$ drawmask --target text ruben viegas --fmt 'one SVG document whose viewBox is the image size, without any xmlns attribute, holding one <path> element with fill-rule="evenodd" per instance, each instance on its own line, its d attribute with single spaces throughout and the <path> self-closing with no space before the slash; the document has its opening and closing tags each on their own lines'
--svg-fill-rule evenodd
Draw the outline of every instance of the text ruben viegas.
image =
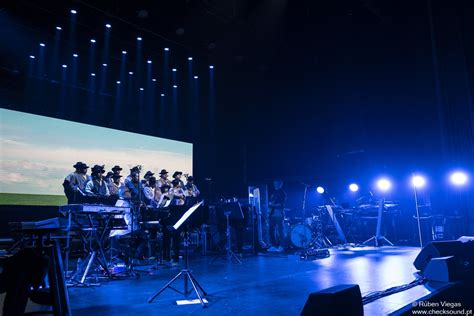
<svg viewBox="0 0 474 316">
<path fill-rule="evenodd" d="M 420 301 L 418 304 L 418 306 L 423 307 L 445 307 L 452 308 L 461 307 L 462 305 L 461 303 L 457 302 L 453 303 L 453 302 L 442 301 L 438 303 L 439 302 Z"/>
</svg>

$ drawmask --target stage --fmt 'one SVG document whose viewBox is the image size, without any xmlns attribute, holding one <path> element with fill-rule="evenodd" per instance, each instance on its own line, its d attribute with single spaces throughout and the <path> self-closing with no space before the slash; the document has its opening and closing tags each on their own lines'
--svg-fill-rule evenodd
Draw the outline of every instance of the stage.
<svg viewBox="0 0 474 316">
<path fill-rule="evenodd" d="M 300 261 L 298 256 L 291 254 L 261 254 L 257 256 L 244 256 L 242 264 L 232 264 L 224 260 L 218 260 L 212 263 L 214 257 L 197 255 L 190 259 L 190 265 L 197 280 L 208 293 L 209 306 L 205 309 L 198 305 L 177 306 L 174 300 L 181 299 L 180 295 L 168 289 L 150 304 L 146 300 L 179 271 L 181 267 L 171 268 L 160 268 L 147 273 L 141 273 L 140 279 L 119 280 L 104 282 L 99 287 L 87 288 L 70 288 L 69 292 L 73 315 L 154 315 L 158 314 L 177 315 L 299 315 L 305 303 L 309 293 L 340 284 L 359 284 L 363 296 L 368 293 L 411 282 L 415 279 L 413 261 L 420 248 L 408 247 L 364 247 L 345 250 L 332 250 L 329 258 L 312 261 Z M 368 304 L 364 307 L 365 315 L 386 315 L 399 309 L 443 286 L 426 286 L 422 285 Z M 175 284 L 176 288 L 182 289 L 183 281 Z"/>
</svg>

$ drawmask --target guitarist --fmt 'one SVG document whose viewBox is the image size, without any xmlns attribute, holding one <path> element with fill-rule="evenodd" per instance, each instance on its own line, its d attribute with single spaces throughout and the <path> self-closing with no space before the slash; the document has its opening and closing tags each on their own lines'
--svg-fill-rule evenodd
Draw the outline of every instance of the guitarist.
<svg viewBox="0 0 474 316">
<path fill-rule="evenodd" d="M 281 246 L 283 238 L 283 220 L 285 216 L 284 211 L 284 207 L 286 200 L 287 196 L 284 190 L 282 189 L 283 185 L 283 180 L 274 180 L 274 186 L 275 190 L 270 199 L 269 205 L 270 213 L 269 211 L 270 231 L 270 238 L 272 246 L 267 250 L 270 252 L 283 252 L 283 247 Z"/>
</svg>

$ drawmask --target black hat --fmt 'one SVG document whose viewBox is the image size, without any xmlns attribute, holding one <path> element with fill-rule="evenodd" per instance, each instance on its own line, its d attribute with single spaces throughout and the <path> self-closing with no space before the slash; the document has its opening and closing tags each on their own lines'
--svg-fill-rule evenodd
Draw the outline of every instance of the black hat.
<svg viewBox="0 0 474 316">
<path fill-rule="evenodd" d="M 108 172 L 107 173 L 106 177 L 111 177 L 114 173 L 110 171 Z"/>
<path fill-rule="evenodd" d="M 146 179 L 146 177 L 150 177 L 154 175 L 154 173 L 150 171 L 147 171 L 144 176 Z"/>
<path fill-rule="evenodd" d="M 193 176 L 188 176 L 187 179 L 188 182 L 194 181 L 194 180 Z"/>
<path fill-rule="evenodd" d="M 123 175 L 112 174 L 111 178 L 112 177 L 114 179 L 121 178 L 122 176 Z"/>
<path fill-rule="evenodd" d="M 168 174 L 168 171 L 166 169 L 162 169 L 159 174 L 161 175 Z"/>
<path fill-rule="evenodd" d="M 88 165 L 82 162 L 78 162 L 74 165 L 72 166 L 76 169 L 86 169 L 90 167 L 88 166 L 86 166 Z"/>
<path fill-rule="evenodd" d="M 138 172 L 140 172 L 140 168 L 137 166 L 135 166 L 131 168 L 130 171 L 131 173 L 136 172 L 140 173 Z"/>
<path fill-rule="evenodd" d="M 148 180 L 149 185 L 157 184 L 156 183 L 156 177 L 151 176 Z"/>
<path fill-rule="evenodd" d="M 175 171 L 173 175 L 173 179 L 174 178 L 178 175 L 182 175 L 183 173 L 180 171 Z"/>
<path fill-rule="evenodd" d="M 123 170 L 120 166 L 116 165 L 110 170 L 115 171 L 117 171 L 115 170 L 119 171 Z"/>
<path fill-rule="evenodd" d="M 104 165 L 94 165 L 91 170 L 93 174 L 94 173 L 105 173 L 105 170 Z"/>
</svg>

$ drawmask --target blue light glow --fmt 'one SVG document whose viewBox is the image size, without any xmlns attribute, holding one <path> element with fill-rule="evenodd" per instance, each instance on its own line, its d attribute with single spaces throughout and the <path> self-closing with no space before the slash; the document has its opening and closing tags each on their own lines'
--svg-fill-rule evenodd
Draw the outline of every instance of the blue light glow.
<svg viewBox="0 0 474 316">
<path fill-rule="evenodd" d="M 137 37 L 137 41 L 142 41 L 142 37 Z"/>
<path fill-rule="evenodd" d="M 95 39 L 91 39 L 90 42 L 92 43 L 96 43 L 96 40 Z"/>
<path fill-rule="evenodd" d="M 165 49 L 164 47 L 164 51 L 169 51 L 169 48 L 166 47 Z"/>
<path fill-rule="evenodd" d="M 153 62 L 151 60 L 147 60 L 147 63 L 150 64 Z"/>
<path fill-rule="evenodd" d="M 325 190 L 323 187 L 319 186 L 318 186 L 316 190 L 318 192 L 316 193 L 322 194 L 326 191 Z"/>
<path fill-rule="evenodd" d="M 43 47 L 47 46 L 43 43 L 38 44 L 42 47 Z"/>
<path fill-rule="evenodd" d="M 56 30 L 61 30 L 63 29 L 59 26 L 56 26 Z"/>
<path fill-rule="evenodd" d="M 153 78 L 152 81 L 155 82 L 158 80 L 155 78 Z"/>
<path fill-rule="evenodd" d="M 133 75 L 133 72 L 131 71 L 129 71 L 129 75 Z"/>
<path fill-rule="evenodd" d="M 178 70 L 175 68 L 173 68 L 172 71 L 175 72 Z"/>
<path fill-rule="evenodd" d="M 68 65 L 64 64 L 63 63 L 62 68 L 67 68 L 67 66 Z"/>
<path fill-rule="evenodd" d="M 74 52 L 73 57 L 77 58 L 78 56 L 79 55 L 75 53 Z"/>
<path fill-rule="evenodd" d="M 140 91 L 144 91 L 144 88 L 142 87 L 139 88 Z"/>
<path fill-rule="evenodd" d="M 116 81 L 117 84 L 121 84 L 121 82 L 120 81 Z"/>
<path fill-rule="evenodd" d="M 464 172 L 460 171 L 456 171 L 451 173 L 450 178 L 451 183 L 457 186 L 461 186 L 465 185 L 468 181 L 468 175 Z"/>
<path fill-rule="evenodd" d="M 173 88 L 177 88 L 177 85 L 173 85 Z"/>
<path fill-rule="evenodd" d="M 123 49 L 122 54 L 126 55 L 127 53 L 128 52 L 124 50 Z"/>
<path fill-rule="evenodd" d="M 210 69 L 214 69 L 214 66 L 212 65 L 209 66 Z"/>
<path fill-rule="evenodd" d="M 378 189 L 383 192 L 386 192 L 390 190 L 392 186 L 391 182 L 386 178 L 382 178 L 378 180 L 376 184 Z"/>
<path fill-rule="evenodd" d="M 164 97 L 166 95 L 162 93 L 161 96 L 162 97 Z"/>
<path fill-rule="evenodd" d="M 105 24 L 106 28 L 111 28 L 111 24 L 106 24 L 106 26 Z"/>
<path fill-rule="evenodd" d="M 425 186 L 426 184 L 426 180 L 423 176 L 419 175 L 413 175 L 411 181 L 412 185 L 416 188 L 421 188 Z"/>
<path fill-rule="evenodd" d="M 91 73 L 91 76 L 94 77 L 97 75 L 95 73 Z"/>
<path fill-rule="evenodd" d="M 30 55 L 29 58 L 31 59 L 35 59 L 35 56 L 34 55 Z"/>
<path fill-rule="evenodd" d="M 198 79 L 198 76 L 194 76 L 194 79 Z"/>
<path fill-rule="evenodd" d="M 188 57 L 188 60 L 191 61 L 194 59 L 192 57 Z"/>
<path fill-rule="evenodd" d="M 349 190 L 352 192 L 357 192 L 359 190 L 359 186 L 355 183 L 353 183 L 349 185 Z"/>
<path fill-rule="evenodd" d="M 70 12 L 72 14 L 77 14 L 77 11 L 75 9 L 71 9 Z"/>
<path fill-rule="evenodd" d="M 103 67 L 107 67 L 108 65 L 105 63 L 102 64 Z"/>
</svg>

